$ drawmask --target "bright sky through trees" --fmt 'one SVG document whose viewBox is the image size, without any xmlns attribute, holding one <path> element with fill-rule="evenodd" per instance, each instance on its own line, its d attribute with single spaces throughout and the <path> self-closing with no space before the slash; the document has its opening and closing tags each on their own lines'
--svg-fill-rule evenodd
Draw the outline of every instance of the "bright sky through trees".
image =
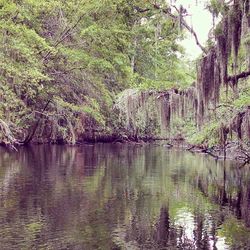
<svg viewBox="0 0 250 250">
<path fill-rule="evenodd" d="M 175 4 L 178 8 L 179 5 L 183 5 L 184 9 L 185 7 L 190 15 L 190 16 L 186 17 L 186 20 L 191 27 L 192 25 L 194 29 L 198 36 L 199 40 L 203 46 L 205 44 L 208 37 L 209 30 L 211 29 L 212 25 L 212 15 L 205 8 L 206 2 L 208 1 L 204 0 L 176 0 Z M 194 37 L 190 34 L 187 34 L 187 37 L 182 43 L 191 59 L 195 59 L 201 52 L 200 48 L 196 45 Z"/>
</svg>

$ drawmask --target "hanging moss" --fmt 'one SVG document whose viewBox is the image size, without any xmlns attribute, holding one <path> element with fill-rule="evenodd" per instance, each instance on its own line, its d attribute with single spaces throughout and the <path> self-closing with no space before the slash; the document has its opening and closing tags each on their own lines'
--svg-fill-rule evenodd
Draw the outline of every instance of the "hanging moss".
<svg viewBox="0 0 250 250">
<path fill-rule="evenodd" d="M 197 107 L 197 92 L 195 87 L 191 87 L 186 90 L 180 91 L 173 89 L 160 92 L 158 91 L 147 91 L 127 90 L 122 93 L 118 99 L 114 107 L 114 111 L 118 113 L 118 117 L 120 132 L 123 131 L 129 136 L 135 136 L 142 137 L 146 136 L 166 138 L 171 136 L 176 128 L 175 127 L 175 121 L 180 119 L 184 121 L 187 119 L 196 121 Z"/>
<path fill-rule="evenodd" d="M 224 11 L 224 16 L 215 31 L 215 37 L 216 43 L 209 50 L 199 61 L 197 65 L 197 82 L 195 87 L 191 87 L 183 91 L 173 89 L 161 92 L 144 91 L 141 92 L 133 90 L 126 91 L 118 101 L 116 105 L 120 111 L 121 116 L 127 131 L 131 133 L 142 134 L 150 133 L 156 135 L 171 135 L 173 130 L 175 130 L 176 122 L 179 119 L 185 123 L 187 119 L 193 121 L 200 127 L 212 118 L 219 102 L 221 84 L 225 85 L 227 90 L 229 81 L 228 70 L 230 60 L 233 59 L 233 73 L 237 74 L 237 62 L 239 49 L 242 41 L 242 37 L 249 35 L 250 26 L 249 3 L 250 0 L 235 0 L 233 5 Z M 240 139 L 248 134 L 249 128 L 249 116 L 244 115 L 244 117 L 238 117 L 233 124 L 231 130 L 235 131 Z M 225 137 L 228 133 L 228 127 L 222 125 L 221 130 L 221 144 L 225 143 Z M 232 87 L 234 91 L 238 87 L 235 80 Z M 246 129 L 242 127 L 243 122 Z M 249 59 L 249 67 L 250 65 L 250 57 Z"/>
<path fill-rule="evenodd" d="M 242 18 L 243 14 L 242 9 L 243 9 L 242 5 L 244 1 L 235 0 L 233 5 L 229 9 L 221 21 L 217 26 L 215 30 L 216 46 L 216 53 L 220 68 L 220 75 L 222 83 L 228 85 L 228 64 L 231 52 L 232 52 L 233 64 L 233 72 L 236 76 L 237 72 L 237 68 L 238 54 L 241 42 Z M 237 85 L 237 82 L 235 78 L 234 85 Z"/>
<path fill-rule="evenodd" d="M 230 26 L 228 37 L 231 42 L 232 53 L 233 57 L 233 72 L 236 76 L 237 70 L 238 53 L 241 41 L 241 35 L 242 15 L 242 11 L 240 2 L 242 2 L 239 0 L 235 0 L 229 12 L 229 19 L 228 17 L 229 23 L 229 28 Z M 234 84 L 235 86 L 237 83 L 235 79 Z"/>
<path fill-rule="evenodd" d="M 208 121 L 210 114 L 209 109 L 213 109 L 219 101 L 221 82 L 226 86 L 226 92 L 228 92 L 228 85 L 229 81 L 228 72 L 228 66 L 232 53 L 233 65 L 233 72 L 235 76 L 237 73 L 237 66 L 238 54 L 241 43 L 242 33 L 243 32 L 245 38 L 249 33 L 250 29 L 249 6 L 249 0 L 235 0 L 233 5 L 224 13 L 224 16 L 214 31 L 216 42 L 215 46 L 211 47 L 207 54 L 202 57 L 202 59 L 198 62 L 197 71 L 197 95 L 198 99 L 197 106 L 197 122 L 199 126 L 203 125 L 205 117 Z M 233 79 L 231 76 L 232 84 L 231 86 L 235 94 L 237 94 L 237 78 Z M 247 52 L 250 64 L 249 50 Z"/>
<path fill-rule="evenodd" d="M 214 82 L 213 95 L 212 93 L 213 97 L 213 102 L 215 108 L 218 102 L 219 103 L 220 92 L 221 78 L 221 74 L 218 60 L 216 60 L 214 66 L 215 66 L 214 73 Z"/>
<path fill-rule="evenodd" d="M 248 107 L 243 111 L 238 113 L 232 120 L 230 124 L 230 128 L 231 132 L 235 132 L 238 139 L 242 140 L 243 142 L 244 140 L 249 141 L 250 139 L 250 107 Z"/>
<path fill-rule="evenodd" d="M 227 65 L 231 47 L 230 45 L 231 45 L 228 37 L 229 29 L 228 17 L 226 16 L 218 25 L 218 26 L 215 32 L 216 42 L 216 52 L 220 68 L 220 77 L 222 81 L 223 84 L 227 84 L 228 69 Z"/>
<path fill-rule="evenodd" d="M 200 97 L 203 101 L 205 106 L 206 107 L 209 101 L 212 97 L 214 88 L 214 78 L 215 66 L 216 56 L 214 48 L 212 48 L 206 56 L 201 59 L 198 69 L 198 79 L 197 77 L 198 85 L 198 89 L 200 96 Z"/>
<path fill-rule="evenodd" d="M 198 99 L 197 106 L 197 122 L 200 127 L 204 123 L 204 119 L 210 106 L 215 107 L 219 100 L 219 94 L 221 79 L 220 69 L 215 46 L 209 50 L 208 54 L 201 59 L 198 64 L 197 71 L 197 95 Z"/>
<path fill-rule="evenodd" d="M 157 99 L 158 104 L 159 108 L 161 131 L 161 135 L 163 136 L 167 134 L 170 128 L 171 114 L 170 98 L 170 94 L 168 93 L 166 93 L 166 94 Z"/>
<path fill-rule="evenodd" d="M 116 126 L 120 133 L 122 131 L 129 136 L 136 138 L 143 135 L 153 135 L 160 132 L 162 127 L 168 127 L 165 125 L 167 118 L 165 118 L 161 115 L 161 111 L 167 109 L 164 102 L 160 103 L 156 98 L 156 92 L 148 91 L 140 91 L 132 89 L 128 89 L 123 92 L 118 98 L 114 106 L 114 112 L 118 114 L 116 123 L 112 126 Z M 160 112 L 158 111 L 160 106 Z"/>
<path fill-rule="evenodd" d="M 245 112 L 244 115 L 243 119 L 242 120 L 242 136 L 244 140 L 244 138 L 247 139 L 249 142 L 250 138 L 250 107 L 248 107 Z"/>
<path fill-rule="evenodd" d="M 246 60 L 248 64 L 248 68 L 250 71 L 250 52 L 249 54 L 250 48 L 250 0 L 244 0 L 246 1 L 242 1 L 242 10 L 243 14 L 242 19 L 242 30 L 241 35 L 242 33 L 242 39 L 245 47 L 246 55 Z"/>
</svg>

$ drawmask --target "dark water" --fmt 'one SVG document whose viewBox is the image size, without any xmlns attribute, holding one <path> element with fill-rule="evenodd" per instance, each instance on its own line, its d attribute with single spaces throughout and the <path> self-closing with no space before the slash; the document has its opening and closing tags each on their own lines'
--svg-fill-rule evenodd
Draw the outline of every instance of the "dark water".
<svg viewBox="0 0 250 250">
<path fill-rule="evenodd" d="M 217 162 L 208 157 L 179 151 L 170 151 L 163 147 L 155 146 L 107 145 L 98 144 L 93 146 L 74 147 L 56 146 L 39 146 L 24 148 L 13 154 L 0 148 L 0 249 L 6 250 L 11 249 L 133 249 L 250 249 L 250 167 L 239 168 L 238 164 Z"/>
</svg>

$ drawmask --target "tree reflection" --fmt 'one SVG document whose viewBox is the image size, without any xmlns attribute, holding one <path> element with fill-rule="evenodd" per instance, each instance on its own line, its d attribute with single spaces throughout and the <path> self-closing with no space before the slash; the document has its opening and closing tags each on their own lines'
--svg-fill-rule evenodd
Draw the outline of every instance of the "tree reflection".
<svg viewBox="0 0 250 250">
<path fill-rule="evenodd" d="M 228 246 L 235 248 L 245 246 L 250 247 L 249 237 L 250 217 L 250 176 L 249 169 L 239 169 L 232 163 L 214 162 L 212 158 L 176 151 L 167 151 L 163 148 L 151 146 L 138 147 L 131 145 L 97 145 L 78 147 L 48 146 L 38 146 L 22 149 L 16 153 L 1 152 L 0 161 L 0 235 L 0 243 L 3 249 L 19 248 L 82 249 L 177 249 L 217 249 L 219 245 L 226 248 Z M 241 238 L 240 244 L 234 235 Z"/>
</svg>

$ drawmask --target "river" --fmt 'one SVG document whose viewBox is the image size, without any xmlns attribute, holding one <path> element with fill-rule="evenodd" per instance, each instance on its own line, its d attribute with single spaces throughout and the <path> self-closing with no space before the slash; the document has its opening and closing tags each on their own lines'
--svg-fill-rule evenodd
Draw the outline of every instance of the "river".
<svg viewBox="0 0 250 250">
<path fill-rule="evenodd" d="M 241 167 L 238 163 L 217 161 L 208 156 L 175 150 L 170 150 L 162 146 L 152 145 L 143 146 L 120 144 L 96 144 L 77 147 L 40 145 L 20 148 L 18 152 L 10 152 L 0 147 L 0 249 L 6 250 L 13 249 L 84 249 L 88 250 L 99 249 L 250 249 L 250 170 L 248 166 Z"/>
</svg>

